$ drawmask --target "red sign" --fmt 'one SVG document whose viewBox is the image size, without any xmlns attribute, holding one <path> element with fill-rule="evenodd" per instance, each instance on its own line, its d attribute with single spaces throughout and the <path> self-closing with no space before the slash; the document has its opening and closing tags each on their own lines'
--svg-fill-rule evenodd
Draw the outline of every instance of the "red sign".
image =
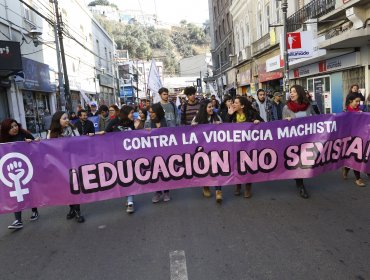
<svg viewBox="0 0 370 280">
<path fill-rule="evenodd" d="M 283 78 L 283 72 L 278 71 L 272 72 L 266 72 L 266 64 L 263 64 L 258 66 L 258 80 L 260 83 L 272 80 L 280 79 Z"/>
<path fill-rule="evenodd" d="M 288 49 L 301 49 L 302 47 L 301 38 L 301 36 L 300 32 L 294 32 L 292 33 L 288 33 L 287 38 L 287 45 Z"/>
<path fill-rule="evenodd" d="M 326 61 L 323 61 L 319 62 L 319 72 L 321 73 L 322 72 L 326 72 L 327 70 Z"/>
<path fill-rule="evenodd" d="M 299 78 L 300 77 L 299 70 L 300 69 L 294 69 L 294 78 Z"/>
</svg>

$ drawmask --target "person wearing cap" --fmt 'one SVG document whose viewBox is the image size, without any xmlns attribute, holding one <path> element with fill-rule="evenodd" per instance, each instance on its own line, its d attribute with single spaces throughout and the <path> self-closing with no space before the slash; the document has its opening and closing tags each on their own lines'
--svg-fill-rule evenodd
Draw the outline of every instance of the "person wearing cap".
<svg viewBox="0 0 370 280">
<path fill-rule="evenodd" d="M 279 92 L 275 92 L 273 96 L 272 103 L 272 120 L 282 120 L 282 113 L 284 106 L 284 105 L 281 101 L 282 95 L 283 94 Z"/>
<path fill-rule="evenodd" d="M 92 102 L 90 103 L 90 107 L 91 111 L 88 113 L 88 117 L 98 116 L 99 114 L 97 106 L 97 103 L 96 102 Z"/>
<path fill-rule="evenodd" d="M 267 98 L 266 99 L 266 94 L 265 90 L 261 89 L 258 89 L 257 94 L 257 98 L 252 104 L 252 105 L 257 111 L 262 119 L 266 122 L 268 122 L 272 120 L 272 105 L 271 101 Z"/>
</svg>

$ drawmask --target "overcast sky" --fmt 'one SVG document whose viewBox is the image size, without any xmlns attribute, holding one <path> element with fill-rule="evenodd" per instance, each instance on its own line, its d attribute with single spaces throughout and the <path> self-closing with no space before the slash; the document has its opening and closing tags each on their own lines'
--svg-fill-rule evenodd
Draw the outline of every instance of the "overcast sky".
<svg viewBox="0 0 370 280">
<path fill-rule="evenodd" d="M 142 9 L 145 14 L 155 14 L 157 10 L 158 20 L 167 23 L 178 24 L 183 18 L 188 22 L 199 24 L 205 23 L 204 22 L 209 19 L 208 4 L 208 0 L 110 0 L 108 1 L 115 4 L 122 10 L 130 9 L 138 10 Z M 84 0 L 87 4 L 92 1 L 88 0 Z"/>
</svg>

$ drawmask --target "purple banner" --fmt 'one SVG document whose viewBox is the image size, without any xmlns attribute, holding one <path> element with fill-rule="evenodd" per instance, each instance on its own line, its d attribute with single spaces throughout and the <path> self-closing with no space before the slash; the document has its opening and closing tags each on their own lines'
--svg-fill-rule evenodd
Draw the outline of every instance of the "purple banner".
<svg viewBox="0 0 370 280">
<path fill-rule="evenodd" d="M 232 124 L 204 125 L 111 133 L 91 137 L 85 136 L 45 140 L 38 143 L 17 142 L 0 145 L 0 213 L 12 212 L 27 208 L 51 205 L 62 205 L 84 203 L 168 189 L 174 189 L 199 186 L 223 186 L 240 183 L 311 177 L 344 166 L 370 173 L 369 157 L 370 153 L 370 113 L 343 113 L 336 115 L 324 115 L 285 121 L 255 124 L 248 123 Z"/>
</svg>

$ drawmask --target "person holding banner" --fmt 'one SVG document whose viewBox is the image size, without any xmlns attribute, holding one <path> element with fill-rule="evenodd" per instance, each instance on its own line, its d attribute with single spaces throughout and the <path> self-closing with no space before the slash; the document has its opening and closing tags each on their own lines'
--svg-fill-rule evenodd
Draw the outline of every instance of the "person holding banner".
<svg viewBox="0 0 370 280">
<path fill-rule="evenodd" d="M 218 124 L 222 123 L 222 120 L 220 116 L 215 112 L 214 113 L 214 108 L 212 102 L 212 100 L 206 100 L 201 103 L 200 108 L 197 114 L 194 118 L 192 122 L 192 125 L 204 124 Z M 215 186 L 216 192 L 216 202 L 221 203 L 222 201 L 222 193 L 221 186 L 217 186 L 216 188 Z M 203 187 L 203 196 L 207 198 L 211 197 L 210 187 Z"/>
<path fill-rule="evenodd" d="M 290 89 L 290 97 L 283 109 L 283 119 L 290 121 L 291 119 L 303 117 L 307 117 L 312 115 L 312 111 L 309 99 L 307 98 L 306 93 L 303 87 L 299 85 L 293 85 Z M 307 199 L 310 197 L 304 185 L 303 179 L 302 178 L 295 179 L 297 188 L 299 189 L 299 193 L 302 198 Z"/>
<path fill-rule="evenodd" d="M 88 114 L 86 110 L 80 110 L 77 114 L 79 118 L 79 120 L 75 123 L 75 127 L 76 127 L 80 135 L 87 135 L 91 136 L 95 134 L 95 129 L 94 124 L 92 121 L 88 120 Z"/>
<path fill-rule="evenodd" d="M 47 136 L 47 139 L 67 137 L 81 136 L 75 127 L 70 124 L 67 113 L 62 111 L 58 111 L 53 115 L 51 124 L 49 132 Z M 79 203 L 74 205 L 69 205 L 70 209 L 66 217 L 69 220 L 75 218 L 78 223 L 83 223 L 85 220 L 81 213 L 80 207 Z"/>
<path fill-rule="evenodd" d="M 34 138 L 33 135 L 24 129 L 22 129 L 21 125 L 16 120 L 12 119 L 4 119 L 1 124 L 0 137 L 0 143 L 7 143 L 20 141 L 24 141 L 28 143 L 35 141 L 40 141 L 40 138 Z M 22 215 L 22 211 L 14 212 L 15 217 L 15 221 L 10 225 L 9 224 L 8 229 L 19 229 L 23 228 Z M 39 216 L 37 208 L 32 208 L 32 214 L 29 220 L 33 221 L 37 220 Z M 12 165 L 8 167 L 10 175 L 12 168 L 17 168 Z M 16 172 L 18 170 L 13 170 Z"/>
<path fill-rule="evenodd" d="M 109 123 L 105 131 L 106 132 L 113 132 L 128 131 L 133 130 L 135 129 L 134 122 L 133 114 L 134 112 L 134 108 L 130 106 L 126 105 L 125 105 L 121 108 L 120 112 L 119 117 L 115 118 L 109 122 Z M 126 212 L 130 214 L 135 212 L 134 203 L 134 195 L 133 197 L 132 195 L 127 197 L 126 208 Z"/>
<path fill-rule="evenodd" d="M 228 111 L 226 118 L 226 122 L 240 123 L 243 122 L 252 122 L 255 124 L 257 124 L 264 121 L 259 114 L 256 109 L 252 108 L 252 103 L 248 101 L 245 97 L 239 96 L 235 98 L 235 99 L 233 104 L 229 106 Z M 252 183 L 246 183 L 244 197 L 247 198 L 252 198 L 252 193 L 251 191 L 252 187 Z M 241 184 L 237 184 L 235 190 L 234 195 L 239 196 L 241 193 Z"/>
<path fill-rule="evenodd" d="M 159 103 L 154 103 L 149 109 L 150 116 L 151 122 L 151 128 L 156 128 L 167 127 L 167 122 L 165 117 L 165 113 L 161 104 Z M 155 192 L 155 193 L 152 198 L 152 202 L 154 203 L 158 203 L 161 199 L 163 193 L 163 201 L 166 202 L 170 201 L 170 199 L 169 190 L 164 190 L 164 192 L 160 191 Z"/>
<path fill-rule="evenodd" d="M 360 109 L 361 96 L 356 92 L 351 92 L 347 95 L 346 100 L 346 107 L 345 111 L 350 112 L 362 112 Z M 355 170 L 353 170 L 353 172 L 355 176 L 355 184 L 360 187 L 365 187 L 365 184 L 363 180 L 359 171 Z M 342 173 L 343 177 L 344 180 L 348 179 L 348 174 L 350 170 L 351 169 L 347 167 L 343 167 Z"/>
</svg>

